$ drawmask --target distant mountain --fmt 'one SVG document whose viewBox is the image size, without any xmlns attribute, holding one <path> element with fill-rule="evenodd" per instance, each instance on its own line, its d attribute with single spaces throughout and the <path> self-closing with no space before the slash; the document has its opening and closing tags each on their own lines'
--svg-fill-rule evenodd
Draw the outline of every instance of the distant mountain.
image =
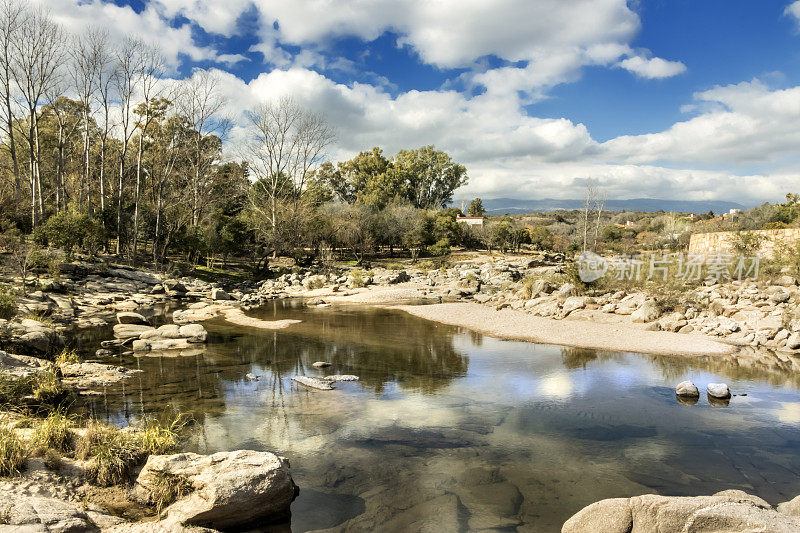
<svg viewBox="0 0 800 533">
<path fill-rule="evenodd" d="M 732 209 L 746 209 L 743 205 L 734 202 L 720 201 L 698 201 L 643 198 L 616 200 L 609 199 L 605 203 L 605 210 L 612 211 L 640 211 L 653 212 L 658 211 L 692 213 L 706 213 L 711 210 L 716 214 L 725 213 Z M 497 198 L 493 199 L 483 199 L 483 204 L 488 214 L 519 214 L 579 209 L 583 208 L 583 200 L 577 199 L 552 199 L 524 200 L 505 198 Z M 460 206 L 460 202 L 454 202 L 455 206 Z"/>
</svg>

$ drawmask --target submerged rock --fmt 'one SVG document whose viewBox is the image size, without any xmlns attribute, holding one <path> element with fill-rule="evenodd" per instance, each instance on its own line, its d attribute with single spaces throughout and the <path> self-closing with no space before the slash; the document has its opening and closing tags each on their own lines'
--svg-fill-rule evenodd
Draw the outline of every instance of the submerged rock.
<svg viewBox="0 0 800 533">
<path fill-rule="evenodd" d="M 117 312 L 117 319 L 119 324 L 134 324 L 150 326 L 149 322 L 146 317 L 139 313 L 135 312 L 127 311 L 122 312 Z"/>
<path fill-rule="evenodd" d="M 602 500 L 586 507 L 566 521 L 562 528 L 562 533 L 628 533 L 632 531 L 690 531 L 694 533 L 713 533 L 752 531 L 768 531 L 774 533 L 796 532 L 800 530 L 800 518 L 780 513 L 763 500 L 739 490 L 728 490 L 709 496 L 687 497 L 672 497 L 656 495 L 646 495 L 629 498 L 617 498 Z"/>
<path fill-rule="evenodd" d="M 260 526 L 285 519 L 289 514 L 290 506 L 298 491 L 292 479 L 289 462 L 284 458 L 271 453 L 246 450 L 230 451 L 206 456 L 190 453 L 163 456 L 150 456 L 138 477 L 132 494 L 137 501 L 152 502 L 152 492 L 157 490 L 164 477 L 180 480 L 190 492 L 168 507 L 163 514 L 167 523 L 201 526 L 225 530 L 245 528 L 256 523 Z"/>
</svg>

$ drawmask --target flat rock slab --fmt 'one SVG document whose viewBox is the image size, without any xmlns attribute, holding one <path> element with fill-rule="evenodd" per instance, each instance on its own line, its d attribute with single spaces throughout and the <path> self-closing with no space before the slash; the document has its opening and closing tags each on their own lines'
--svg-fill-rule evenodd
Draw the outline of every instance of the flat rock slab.
<svg viewBox="0 0 800 533">
<path fill-rule="evenodd" d="M 298 376 L 294 376 L 291 380 L 308 387 L 320 390 L 333 390 L 332 384 L 339 381 L 357 381 L 359 380 L 358 376 L 350 375 L 333 375 L 329 376 L 320 377 Z"/>
<path fill-rule="evenodd" d="M 24 496 L 16 494 L 1 494 L 0 499 L 0 508 L 6 510 L 9 518 L 0 527 L 0 532 L 7 532 L 16 531 L 29 533 L 48 532 L 93 532 L 99 530 L 89 518 L 85 511 L 75 504 L 52 498 Z"/>
</svg>

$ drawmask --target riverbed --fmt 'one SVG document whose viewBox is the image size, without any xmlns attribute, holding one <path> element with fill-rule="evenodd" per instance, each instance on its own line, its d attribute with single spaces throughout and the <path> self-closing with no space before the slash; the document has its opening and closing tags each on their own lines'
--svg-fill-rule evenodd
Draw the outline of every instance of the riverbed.
<svg viewBox="0 0 800 533">
<path fill-rule="evenodd" d="M 267 320 L 297 319 L 303 321 L 275 332 L 235 326 L 218 319 L 204 323 L 210 334 L 207 347 L 170 357 L 119 357 L 107 361 L 144 370 L 138 375 L 87 400 L 89 407 L 99 419 L 122 425 L 169 407 L 192 415 L 195 421 L 185 450 L 206 453 L 243 448 L 272 451 L 289 458 L 300 493 L 292 508 L 291 531 L 332 530 L 458 530 L 557 531 L 566 519 L 587 504 L 603 498 L 643 494 L 696 495 L 737 487 L 775 504 L 800 494 L 800 377 L 777 369 L 742 368 L 721 358 L 684 358 L 582 349 L 499 340 L 464 329 L 424 320 L 400 311 L 361 306 L 305 307 L 300 300 L 281 300 L 247 314 Z M 685 379 L 692 379 L 703 391 L 708 382 L 727 382 L 735 395 L 727 406 L 711 405 L 704 394 L 695 406 L 677 402 L 673 386 Z M 353 374 L 359 382 L 338 382 L 332 391 L 314 391 L 292 381 L 293 375 L 320 376 L 331 374 Z M 95 351 L 104 332 L 84 336 L 80 344 L 87 354 Z M 312 366 L 315 361 L 329 361 L 333 366 L 319 369 Z"/>
</svg>

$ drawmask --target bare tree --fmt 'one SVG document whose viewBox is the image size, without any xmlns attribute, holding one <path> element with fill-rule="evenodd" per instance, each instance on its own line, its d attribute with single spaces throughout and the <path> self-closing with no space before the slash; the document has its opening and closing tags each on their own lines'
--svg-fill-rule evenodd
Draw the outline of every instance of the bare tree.
<svg viewBox="0 0 800 533">
<path fill-rule="evenodd" d="M 79 191 L 78 205 L 82 211 L 85 199 L 87 212 L 91 210 L 90 155 L 90 125 L 91 107 L 98 88 L 99 76 L 104 49 L 107 45 L 107 37 L 105 33 L 97 29 L 92 28 L 75 37 L 71 49 L 72 63 L 69 70 L 71 75 L 73 86 L 82 105 L 81 111 L 83 126 L 83 145 L 82 172 Z"/>
<path fill-rule="evenodd" d="M 143 46 L 142 42 L 129 36 L 117 51 L 116 62 L 118 67 L 115 78 L 116 92 L 119 102 L 119 124 L 122 145 L 120 156 L 117 193 L 117 234 L 116 253 L 120 255 L 122 248 L 122 241 L 124 234 L 122 222 L 122 211 L 124 199 L 124 182 L 127 159 L 130 141 L 135 131 L 135 120 L 133 116 L 133 97 L 139 83 L 142 70 L 142 58 Z"/>
<path fill-rule="evenodd" d="M 601 192 L 597 197 L 595 203 L 595 207 L 597 214 L 594 235 L 594 244 L 593 246 L 596 250 L 599 235 L 599 231 L 601 224 L 601 219 L 607 198 L 606 192 Z"/>
<path fill-rule="evenodd" d="M 159 83 L 162 77 L 165 62 L 164 58 L 156 48 L 146 46 L 142 51 L 139 67 L 140 92 L 143 102 L 137 110 L 138 119 L 136 125 L 140 133 L 137 151 L 135 199 L 132 259 L 135 265 L 138 244 L 140 200 L 142 183 L 142 158 L 144 151 L 144 140 L 148 133 L 150 124 L 156 116 L 153 107 L 153 102 L 159 95 L 162 88 Z"/>
<path fill-rule="evenodd" d="M 287 200 L 293 200 L 296 209 L 306 181 L 322 162 L 325 150 L 335 140 L 334 132 L 323 117 L 306 111 L 290 98 L 285 97 L 276 102 L 264 102 L 249 113 L 255 134 L 247 147 L 247 159 L 251 170 L 261 183 L 262 192 L 259 196 L 260 202 L 268 204 L 259 206 L 271 221 L 272 240 L 277 242 L 279 206 Z"/>
<path fill-rule="evenodd" d="M 15 47 L 14 41 L 27 13 L 23 4 L 18 0 L 1 0 L 0 5 L 0 97 L 2 101 L 2 121 L 0 121 L 0 129 L 7 138 L 9 154 L 11 159 L 14 182 L 14 192 L 15 204 L 19 209 L 22 186 L 13 125 L 15 120 L 13 88 L 13 73 L 14 65 L 12 59 Z"/>
<path fill-rule="evenodd" d="M 597 187 L 592 179 L 588 179 L 586 183 L 586 188 L 584 196 L 583 215 L 583 252 L 586 252 L 587 248 L 589 225 L 589 215 L 596 203 L 597 195 Z"/>
<path fill-rule="evenodd" d="M 219 85 L 220 80 L 217 73 L 207 70 L 198 70 L 181 85 L 176 102 L 176 107 L 179 113 L 184 116 L 194 130 L 189 159 L 192 172 L 191 180 L 192 206 L 192 222 L 195 226 L 199 223 L 206 200 L 206 193 L 211 183 L 209 170 L 215 162 L 217 151 L 207 149 L 206 137 L 214 135 L 223 140 L 231 126 L 231 120 L 223 114 L 226 100 L 220 90 Z"/>
<path fill-rule="evenodd" d="M 41 181 L 38 109 L 47 92 L 58 76 L 58 70 L 64 60 L 63 35 L 62 29 L 54 22 L 46 11 L 38 9 L 31 12 L 25 17 L 17 30 L 17 36 L 13 41 L 13 75 L 16 87 L 27 109 L 28 122 L 22 132 L 29 148 L 29 178 L 31 194 L 31 221 L 34 228 L 44 215 L 44 206 Z"/>
<path fill-rule="evenodd" d="M 108 138 L 111 130 L 111 110 L 113 94 L 119 71 L 115 56 L 108 48 L 108 41 L 107 34 L 98 32 L 97 40 L 101 45 L 97 59 L 98 63 L 96 71 L 96 98 L 100 106 L 103 118 L 100 133 L 100 157 L 98 178 L 100 207 L 101 211 L 105 211 L 105 174 Z"/>
</svg>

